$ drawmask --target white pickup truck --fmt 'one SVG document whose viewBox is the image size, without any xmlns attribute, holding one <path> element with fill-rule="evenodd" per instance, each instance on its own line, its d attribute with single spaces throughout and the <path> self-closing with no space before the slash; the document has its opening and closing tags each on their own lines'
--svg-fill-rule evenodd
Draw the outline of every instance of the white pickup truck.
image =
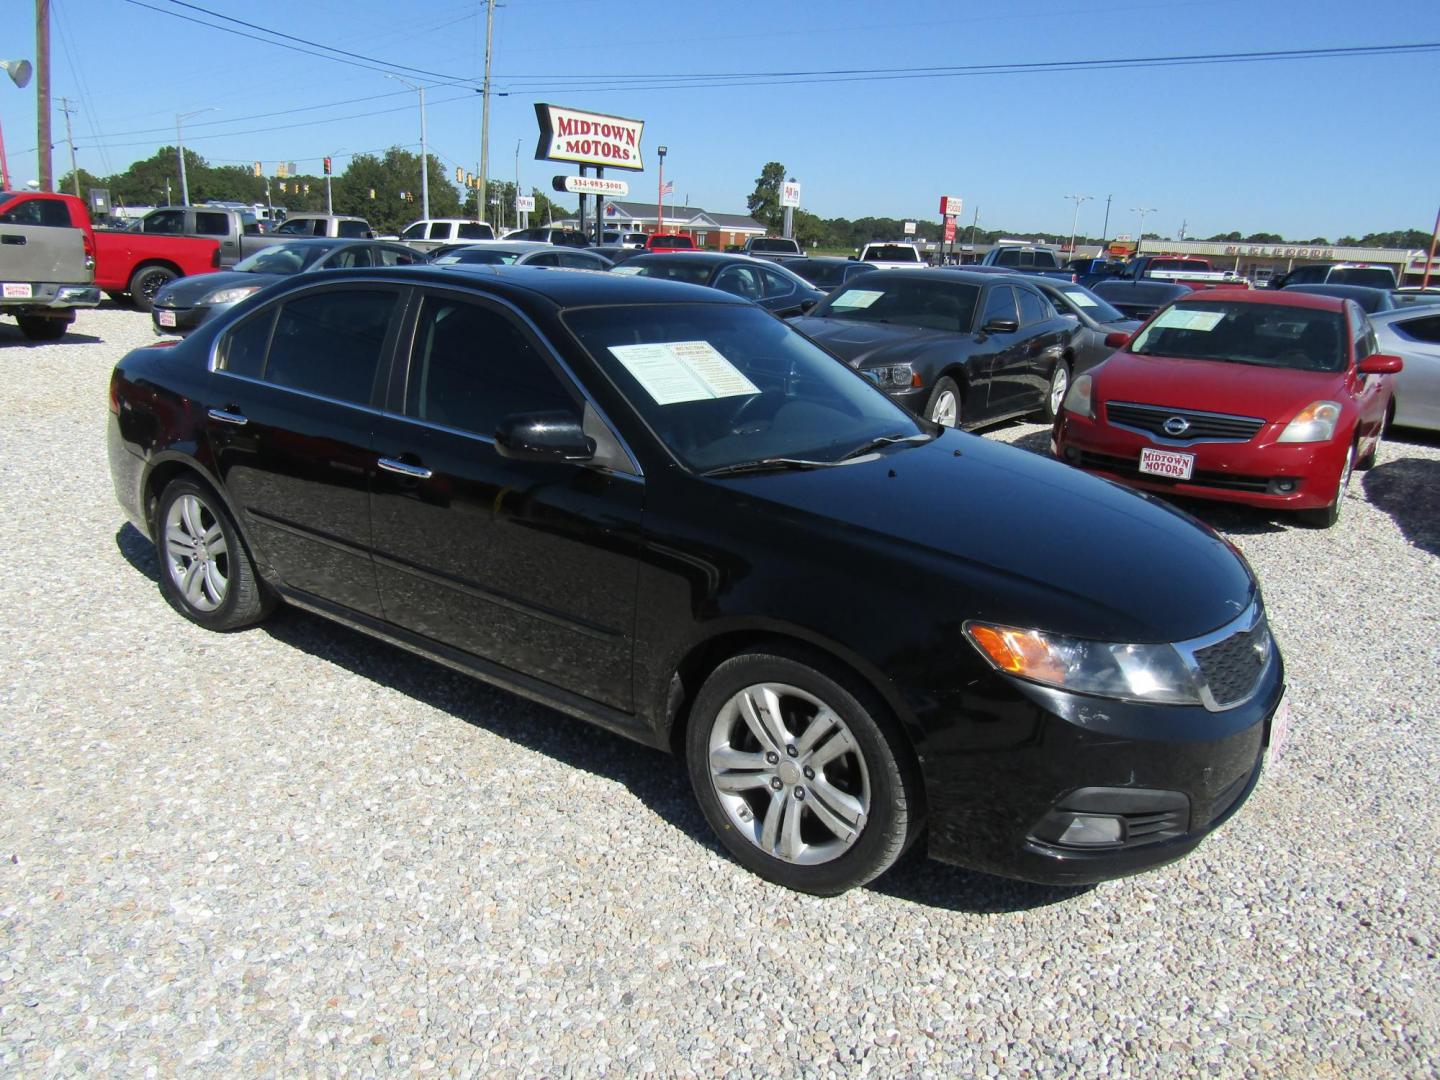
<svg viewBox="0 0 1440 1080">
<path fill-rule="evenodd" d="M 896 269 L 919 268 L 927 265 L 916 245 L 907 243 L 882 242 L 866 244 L 859 257 L 859 261 L 868 263 L 880 269 Z"/>
</svg>

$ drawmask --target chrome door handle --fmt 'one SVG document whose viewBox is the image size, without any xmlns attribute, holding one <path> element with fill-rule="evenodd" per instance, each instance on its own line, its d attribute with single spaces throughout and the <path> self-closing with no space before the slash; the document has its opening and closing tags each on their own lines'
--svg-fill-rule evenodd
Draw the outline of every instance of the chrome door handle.
<svg viewBox="0 0 1440 1080">
<path fill-rule="evenodd" d="M 209 417 L 214 420 L 239 426 L 247 425 L 248 420 L 245 416 L 238 413 L 231 412 L 221 409 L 212 408 L 208 410 Z"/>
<path fill-rule="evenodd" d="M 418 479 L 430 479 L 433 471 L 422 466 L 413 465 L 391 458 L 382 457 L 378 459 L 378 466 L 383 470 Z"/>
</svg>

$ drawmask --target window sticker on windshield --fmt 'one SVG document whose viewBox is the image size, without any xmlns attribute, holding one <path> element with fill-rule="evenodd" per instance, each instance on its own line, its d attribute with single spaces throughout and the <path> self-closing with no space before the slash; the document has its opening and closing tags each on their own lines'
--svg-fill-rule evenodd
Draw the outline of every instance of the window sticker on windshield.
<svg viewBox="0 0 1440 1080">
<path fill-rule="evenodd" d="M 1067 291 L 1063 294 L 1069 302 L 1081 307 L 1090 308 L 1098 306 L 1096 300 L 1087 294 L 1076 291 L 1075 292 Z"/>
<path fill-rule="evenodd" d="M 612 346 L 608 349 L 636 379 L 657 404 L 662 405 L 760 393 L 758 388 L 717 350 L 706 341 L 679 342 Z"/>
<path fill-rule="evenodd" d="M 1225 317 L 1225 312 L 1187 310 L 1181 307 L 1173 307 L 1158 317 L 1153 325 L 1157 328 L 1168 328 L 1206 332 L 1213 330 Z"/>
<path fill-rule="evenodd" d="M 883 291 L 853 289 L 842 293 L 833 300 L 831 305 L 832 309 L 868 308 L 884 295 Z"/>
</svg>

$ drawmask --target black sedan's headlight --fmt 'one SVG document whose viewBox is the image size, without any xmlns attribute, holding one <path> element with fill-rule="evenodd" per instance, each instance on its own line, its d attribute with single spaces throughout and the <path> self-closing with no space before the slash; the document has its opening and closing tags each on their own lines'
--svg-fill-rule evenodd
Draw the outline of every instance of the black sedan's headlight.
<svg viewBox="0 0 1440 1080">
<path fill-rule="evenodd" d="M 900 390 L 922 385 L 911 364 L 906 362 L 883 366 L 865 368 L 861 371 L 883 390 Z"/>
</svg>

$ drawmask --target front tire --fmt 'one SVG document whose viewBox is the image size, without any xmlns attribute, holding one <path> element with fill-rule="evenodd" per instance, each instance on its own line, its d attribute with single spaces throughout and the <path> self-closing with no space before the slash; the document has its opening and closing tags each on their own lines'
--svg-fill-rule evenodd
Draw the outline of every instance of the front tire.
<svg viewBox="0 0 1440 1080">
<path fill-rule="evenodd" d="M 822 896 L 835 895 L 874 879 L 893 865 L 919 831 L 920 783 L 908 749 L 879 700 L 848 674 L 819 657 L 778 648 L 739 655 L 718 666 L 695 700 L 686 734 L 686 757 L 692 785 L 705 816 L 732 857 L 757 875 L 787 888 Z"/>
<path fill-rule="evenodd" d="M 1347 455 L 1338 480 L 1337 493 L 1333 502 L 1326 507 L 1298 512 L 1302 521 L 1314 528 L 1326 529 L 1334 526 L 1340 519 L 1348 487 L 1355 465 L 1357 447 L 1352 446 Z"/>
<path fill-rule="evenodd" d="M 180 614 L 208 630 L 225 631 L 240 629 L 262 621 L 274 605 L 258 579 L 252 561 L 229 514 L 213 491 L 190 479 L 176 479 L 164 489 L 156 509 L 155 529 L 162 595 Z"/>
<path fill-rule="evenodd" d="M 155 296 L 167 283 L 176 279 L 178 275 L 167 267 L 156 265 L 147 265 L 137 269 L 130 280 L 128 290 L 133 304 L 138 310 L 149 313 L 153 308 Z"/>
<path fill-rule="evenodd" d="M 925 409 L 926 418 L 941 426 L 954 428 L 961 426 L 963 413 L 963 398 L 958 385 L 952 377 L 944 376 L 935 383 Z"/>
</svg>

